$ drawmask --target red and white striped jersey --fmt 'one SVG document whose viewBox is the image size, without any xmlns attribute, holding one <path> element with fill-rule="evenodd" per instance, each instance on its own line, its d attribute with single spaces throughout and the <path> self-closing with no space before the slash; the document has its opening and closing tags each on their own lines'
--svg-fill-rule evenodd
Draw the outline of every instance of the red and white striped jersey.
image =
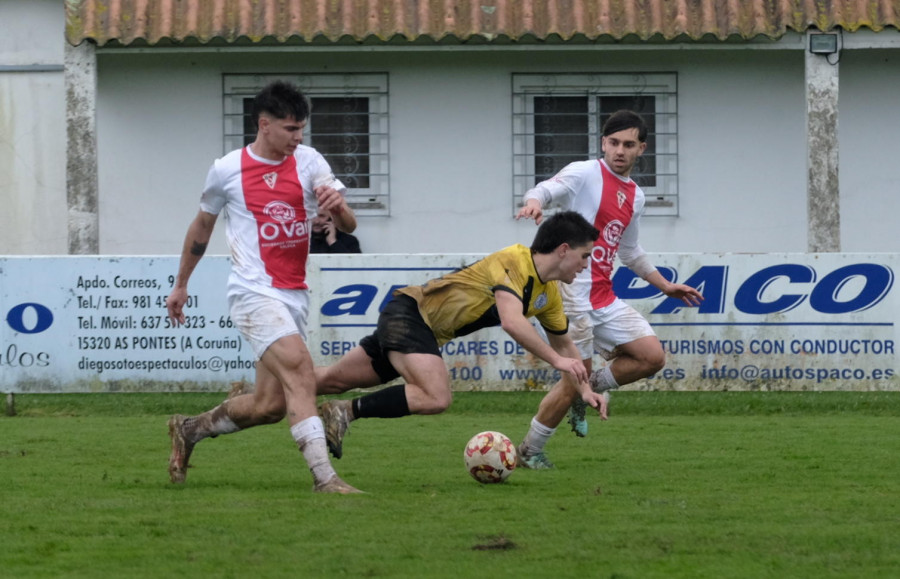
<svg viewBox="0 0 900 579">
<path fill-rule="evenodd" d="M 638 242 L 639 218 L 643 211 L 645 200 L 644 193 L 632 179 L 621 177 L 610 170 L 603 159 L 570 163 L 553 177 L 540 183 L 526 193 L 524 199 L 537 199 L 544 208 L 555 202 L 563 209 L 576 211 L 595 226 L 601 233 L 594 245 L 590 266 L 579 274 L 572 284 L 559 284 L 568 311 L 577 312 L 599 309 L 612 303 L 616 298 L 612 290 L 611 278 L 614 261 L 617 255 L 627 264 L 646 254 Z"/>
<path fill-rule="evenodd" d="M 237 283 L 249 289 L 265 293 L 267 288 L 292 289 L 307 289 L 306 266 L 309 251 L 310 223 L 317 211 L 317 201 L 313 190 L 315 182 L 326 182 L 332 174 L 331 168 L 319 152 L 301 144 L 292 155 L 279 162 L 268 160 L 253 154 L 249 146 L 236 150 L 215 161 L 209 171 L 200 202 L 200 210 L 217 215 L 223 210 L 226 221 L 226 238 L 231 251 L 232 265 L 231 283 Z M 346 188 L 335 179 L 330 186 L 343 192 Z"/>
</svg>

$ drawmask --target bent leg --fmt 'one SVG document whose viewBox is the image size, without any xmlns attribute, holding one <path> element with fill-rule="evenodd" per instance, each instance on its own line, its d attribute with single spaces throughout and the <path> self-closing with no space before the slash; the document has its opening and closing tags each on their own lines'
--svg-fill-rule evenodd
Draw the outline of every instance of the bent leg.
<svg viewBox="0 0 900 579">
<path fill-rule="evenodd" d="M 353 389 L 371 387 L 383 383 L 372 366 L 372 360 L 361 346 L 356 346 L 332 365 L 315 367 L 315 374 L 317 393 L 321 395 L 326 394 L 338 394 Z"/>
<path fill-rule="evenodd" d="M 330 450 L 337 459 L 342 456 L 342 439 L 351 421 L 357 418 L 395 418 L 412 414 L 436 414 L 446 409 L 451 401 L 448 373 L 432 330 L 424 321 L 414 299 L 405 296 L 399 296 L 387 304 L 380 315 L 376 332 L 360 341 L 360 345 L 352 351 L 334 367 L 317 371 L 318 389 L 323 393 L 341 392 L 353 387 L 366 386 L 389 382 L 398 377 L 404 378 L 408 384 L 388 387 L 352 400 L 334 400 L 323 403 L 322 410 Z"/>
<path fill-rule="evenodd" d="M 536 418 L 539 422 L 548 427 L 555 428 L 562 422 L 573 402 L 580 400 L 577 390 L 567 385 L 564 380 L 559 380 L 544 397 L 541 401 Z M 586 369 L 590 374 L 592 366 L 592 361 L 589 357 L 583 361 Z"/>
<path fill-rule="evenodd" d="M 189 417 L 184 420 L 184 433 L 194 444 L 207 437 L 213 437 L 260 425 L 276 423 L 284 417 L 286 409 L 284 392 L 279 381 L 267 368 L 264 364 L 258 364 L 253 392 L 228 398 L 215 408 L 194 417 Z"/>
<path fill-rule="evenodd" d="M 276 423 L 285 417 L 286 405 L 284 391 L 279 381 L 264 364 L 258 364 L 256 374 L 255 385 L 252 392 L 232 397 L 221 405 L 227 408 L 228 415 L 240 429 L 244 429 L 259 425 Z"/>
<path fill-rule="evenodd" d="M 531 469 L 551 469 L 555 466 L 546 456 L 543 449 L 556 430 L 558 426 L 570 411 L 576 412 L 573 405 L 581 401 L 581 421 L 584 425 L 584 414 L 586 406 L 581 399 L 578 392 L 569 380 L 560 379 L 542 399 L 537 413 L 532 419 L 529 428 L 522 442 L 517 448 L 522 466 Z M 586 358 L 583 362 L 587 371 L 591 372 L 591 358 Z M 569 418 L 577 435 L 584 436 L 585 431 L 579 435 L 574 419 Z"/>
<path fill-rule="evenodd" d="M 306 345 L 298 334 L 291 334 L 278 339 L 265 351 L 260 361 L 272 375 L 276 378 L 283 388 L 286 411 L 291 433 L 306 461 L 313 476 L 315 491 L 347 493 L 360 492 L 340 480 L 330 462 L 326 445 L 325 429 L 316 407 L 316 382 L 314 366 Z"/>
<path fill-rule="evenodd" d="M 316 367 L 315 372 L 317 394 L 336 394 L 357 388 L 368 388 L 385 382 L 373 367 L 373 360 L 362 346 L 356 346 L 334 364 L 330 366 Z M 334 457 L 340 459 L 342 455 L 342 441 L 349 427 L 350 422 L 361 416 L 358 410 L 361 398 L 351 400 L 330 400 L 323 403 L 319 409 L 323 421 L 328 448 Z M 377 396 L 380 401 L 387 393 L 383 390 L 368 396 Z"/>
<path fill-rule="evenodd" d="M 358 418 L 394 418 L 414 414 L 438 414 L 447 409 L 452 401 L 448 372 L 441 357 L 432 354 L 414 353 L 408 354 L 392 351 L 387 354 L 391 364 L 407 383 L 403 385 L 391 386 L 350 401 L 352 408 L 350 420 Z"/>
<path fill-rule="evenodd" d="M 265 368 L 261 370 L 271 375 L 271 379 L 280 384 L 283 391 L 285 411 L 291 426 L 302 420 L 317 414 L 315 401 L 316 387 L 313 362 L 306 345 L 298 334 L 291 334 L 280 338 L 271 344 L 260 358 L 260 362 Z M 260 375 L 261 369 L 257 368 L 257 375 Z M 269 378 L 265 377 L 267 384 Z"/>
<path fill-rule="evenodd" d="M 435 414 L 443 411 L 449 406 L 451 399 L 448 373 L 441 357 L 430 354 L 403 354 L 391 351 L 388 355 L 391 364 L 402 377 L 407 380 L 407 384 L 393 386 L 350 400 L 330 400 L 322 404 L 321 409 L 329 449 L 335 458 L 342 458 L 342 442 L 351 422 L 359 418 L 397 418 L 413 414 Z M 344 371 L 337 369 L 317 371 L 317 380 L 321 380 L 320 389 L 331 391 L 342 388 L 355 381 L 366 381 L 370 386 L 373 379 L 368 371 L 375 375 L 374 369 L 363 372 L 359 357 L 353 355 L 357 363 L 348 364 Z M 376 383 L 383 382 L 379 377 Z"/>
<path fill-rule="evenodd" d="M 389 358 L 392 364 L 406 381 L 405 390 L 409 413 L 425 415 L 441 413 L 449 407 L 452 401 L 452 393 L 450 387 L 449 374 L 442 358 L 436 355 L 419 353 L 407 354 L 393 351 L 389 353 Z"/>
<path fill-rule="evenodd" d="M 168 426 L 172 447 L 169 462 L 169 472 L 172 482 L 179 483 L 184 482 L 191 455 L 195 445 L 201 440 L 235 432 L 258 425 L 273 423 L 281 420 L 285 413 L 284 395 L 279 382 L 262 364 L 258 364 L 255 389 L 253 393 L 231 397 L 212 409 L 196 416 L 175 415 L 169 419 Z"/>
<path fill-rule="evenodd" d="M 614 350 L 617 355 L 610 365 L 610 369 L 617 384 L 621 386 L 631 383 L 659 372 L 665 365 L 665 353 L 657 336 L 646 336 L 619 346 Z"/>
</svg>

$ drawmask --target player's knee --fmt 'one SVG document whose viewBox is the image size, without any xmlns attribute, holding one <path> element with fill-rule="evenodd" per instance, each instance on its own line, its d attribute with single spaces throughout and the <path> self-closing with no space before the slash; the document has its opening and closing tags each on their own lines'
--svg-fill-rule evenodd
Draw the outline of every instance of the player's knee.
<svg viewBox="0 0 900 579">
<path fill-rule="evenodd" d="M 307 376 L 314 373 L 314 368 L 311 361 L 300 356 L 297 356 L 283 361 L 283 370 L 285 374 L 304 376 Z"/>
<path fill-rule="evenodd" d="M 286 415 L 286 411 L 284 407 L 277 408 L 270 408 L 265 411 L 260 417 L 261 422 L 265 424 L 273 424 L 278 422 L 282 420 Z"/>
<path fill-rule="evenodd" d="M 648 354 L 644 360 L 644 366 L 648 376 L 655 374 L 662 370 L 665 367 L 666 361 L 665 353 L 661 348 Z"/>
<path fill-rule="evenodd" d="M 320 395 L 339 394 L 347 391 L 349 387 L 346 388 L 342 387 L 336 383 L 330 382 L 322 383 L 324 382 L 317 382 L 317 394 Z"/>
<path fill-rule="evenodd" d="M 337 394 L 347 390 L 342 383 L 335 378 L 334 373 L 330 371 L 330 367 L 315 367 L 316 390 L 318 395 L 333 394 Z"/>
<path fill-rule="evenodd" d="M 447 392 L 443 392 L 430 395 L 419 413 L 422 414 L 438 414 L 447 410 L 450 406 L 452 402 L 452 393 L 448 390 Z"/>
<path fill-rule="evenodd" d="M 270 410 L 261 416 L 261 422 L 264 424 L 273 424 L 278 422 L 282 420 L 285 416 L 286 412 L 282 410 Z"/>
<path fill-rule="evenodd" d="M 272 424 L 280 421 L 286 416 L 286 404 L 283 398 L 272 398 L 270 399 L 260 400 L 256 401 L 254 408 L 254 415 L 258 424 Z"/>
</svg>

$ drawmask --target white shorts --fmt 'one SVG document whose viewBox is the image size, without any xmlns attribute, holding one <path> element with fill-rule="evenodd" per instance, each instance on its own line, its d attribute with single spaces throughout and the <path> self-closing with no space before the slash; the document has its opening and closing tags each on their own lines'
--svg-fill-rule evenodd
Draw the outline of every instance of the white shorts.
<svg viewBox="0 0 900 579">
<path fill-rule="evenodd" d="M 636 309 L 617 298 L 612 304 L 601 309 L 585 312 L 567 312 L 569 323 L 569 334 L 577 347 L 583 359 L 590 359 L 595 352 L 606 360 L 614 359 L 616 347 L 655 334 L 648 321 Z"/>
<path fill-rule="evenodd" d="M 279 297 L 265 295 L 234 285 L 228 285 L 228 301 L 231 320 L 251 346 L 258 360 L 270 345 L 279 339 L 297 333 L 305 342 L 307 338 L 306 327 L 309 310 L 309 298 L 307 290 L 275 290 L 271 292 Z"/>
</svg>

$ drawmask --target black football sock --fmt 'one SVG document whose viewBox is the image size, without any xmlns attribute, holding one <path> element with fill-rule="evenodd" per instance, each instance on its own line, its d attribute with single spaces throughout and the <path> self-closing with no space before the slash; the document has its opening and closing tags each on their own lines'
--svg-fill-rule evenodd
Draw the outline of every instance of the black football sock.
<svg viewBox="0 0 900 579">
<path fill-rule="evenodd" d="M 404 384 L 389 387 L 353 400 L 353 415 L 358 418 L 396 418 L 410 415 Z"/>
</svg>

